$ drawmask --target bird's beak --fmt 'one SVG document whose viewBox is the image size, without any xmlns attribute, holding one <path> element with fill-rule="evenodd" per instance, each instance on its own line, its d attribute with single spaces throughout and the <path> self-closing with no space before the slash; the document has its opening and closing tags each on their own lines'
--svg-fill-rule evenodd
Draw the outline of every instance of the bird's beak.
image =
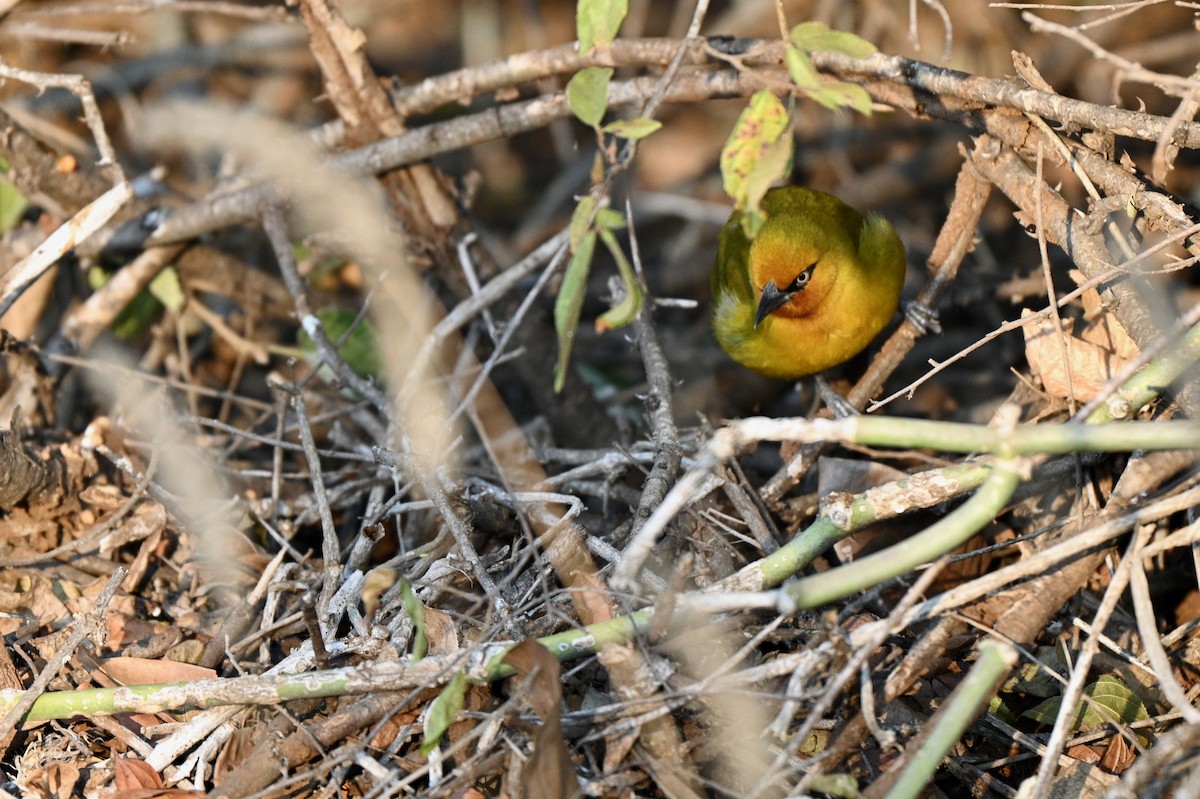
<svg viewBox="0 0 1200 799">
<path fill-rule="evenodd" d="M 766 317 L 783 306 L 794 296 L 795 292 L 785 291 L 779 291 L 773 280 L 769 280 L 763 289 L 754 323 L 756 329 Z"/>
</svg>

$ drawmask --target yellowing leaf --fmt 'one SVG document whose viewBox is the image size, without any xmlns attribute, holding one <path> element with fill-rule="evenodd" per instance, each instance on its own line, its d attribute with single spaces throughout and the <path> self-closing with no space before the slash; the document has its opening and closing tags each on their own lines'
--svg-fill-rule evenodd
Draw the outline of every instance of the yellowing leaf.
<svg viewBox="0 0 1200 799">
<path fill-rule="evenodd" d="M 166 307 L 177 313 L 182 310 L 187 301 L 186 295 L 182 287 L 177 271 L 172 267 L 168 266 L 160 271 L 150 282 L 147 287 L 150 293 L 154 297 Z"/>
<path fill-rule="evenodd" d="M 569 81 L 566 88 L 568 103 L 576 117 L 586 124 L 592 126 L 598 125 L 606 111 L 609 85 L 614 69 L 605 67 L 588 67 L 577 72 Z"/>
<path fill-rule="evenodd" d="M 644 296 L 639 282 L 633 269 L 612 232 L 607 229 L 601 229 L 600 236 L 606 247 L 612 255 L 617 264 L 624 290 L 624 295 L 620 301 L 596 321 L 596 331 L 602 333 L 609 329 L 622 327 L 632 322 L 640 312 L 644 302 Z"/>
<path fill-rule="evenodd" d="M 772 92 L 763 90 L 753 96 L 748 107 L 741 114 L 722 151 L 720 162 L 725 191 L 735 202 L 735 209 L 744 210 L 756 208 L 768 185 L 785 173 L 791 153 L 791 141 L 788 111 Z"/>
</svg>

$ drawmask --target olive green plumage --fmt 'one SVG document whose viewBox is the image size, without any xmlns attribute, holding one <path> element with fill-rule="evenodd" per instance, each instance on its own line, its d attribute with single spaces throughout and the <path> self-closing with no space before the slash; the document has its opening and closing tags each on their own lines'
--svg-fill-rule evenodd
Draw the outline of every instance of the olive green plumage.
<svg viewBox="0 0 1200 799">
<path fill-rule="evenodd" d="M 741 228 L 741 212 L 735 212 L 721 230 L 712 278 L 714 334 L 724 350 L 738 362 L 771 378 L 792 379 L 821 371 L 846 361 L 865 349 L 896 312 L 905 273 L 904 246 L 891 224 L 877 213 L 864 217 L 832 195 L 797 186 L 770 190 L 761 203 L 767 219 L 751 242 Z"/>
</svg>

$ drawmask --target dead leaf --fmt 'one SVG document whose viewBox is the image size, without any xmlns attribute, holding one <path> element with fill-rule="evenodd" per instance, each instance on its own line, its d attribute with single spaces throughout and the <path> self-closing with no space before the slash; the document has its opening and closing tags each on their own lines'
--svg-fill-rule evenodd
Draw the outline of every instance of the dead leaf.
<svg viewBox="0 0 1200 799">
<path fill-rule="evenodd" d="M 379 600 L 383 593 L 395 585 L 398 577 L 396 570 L 389 567 L 379 567 L 366 574 L 361 593 L 366 618 L 373 618 L 377 609 Z"/>
<path fill-rule="evenodd" d="M 561 666 L 546 647 L 534 640 L 524 640 L 507 653 L 503 660 L 517 672 L 516 679 L 529 686 L 528 702 L 531 708 L 544 722 L 533 736 L 532 750 L 521 771 L 521 784 L 523 795 L 529 799 L 553 799 L 577 796 L 578 786 L 573 765 L 562 732 L 560 710 L 562 696 L 561 681 Z M 532 674 L 532 683 L 525 679 Z"/>
<path fill-rule="evenodd" d="M 1114 774 L 1121 774 L 1132 766 L 1136 758 L 1137 754 L 1124 737 L 1118 734 L 1113 734 L 1099 764 L 1107 772 Z"/>
<path fill-rule="evenodd" d="M 460 647 L 457 635 L 457 629 L 453 619 L 446 613 L 435 608 L 425 607 L 424 612 L 425 633 L 429 648 L 429 654 L 434 655 L 452 654 L 459 651 Z"/>
<path fill-rule="evenodd" d="M 1140 353 L 1140 348 L 1130 337 L 1125 329 L 1112 313 L 1104 306 L 1098 292 L 1093 288 L 1082 293 L 1081 299 L 1088 324 L 1082 332 L 1080 337 L 1116 354 L 1118 357 L 1128 360 L 1132 359 Z M 1071 270 L 1069 274 L 1077 284 L 1082 284 L 1086 278 L 1077 270 Z"/>
<path fill-rule="evenodd" d="M 113 762 L 114 776 L 114 787 L 119 791 L 125 791 L 137 788 L 153 788 L 160 789 L 164 787 L 163 779 L 151 766 L 144 761 L 131 758 L 116 757 Z"/>
<path fill-rule="evenodd" d="M 591 573 L 580 571 L 572 571 L 572 588 L 577 594 L 575 604 L 580 613 L 583 624 L 590 625 L 611 620 L 613 616 L 613 611 L 609 600 L 610 592 L 603 580 Z"/>
<path fill-rule="evenodd" d="M 217 678 L 217 674 L 214 670 L 172 660 L 119 656 L 102 660 L 101 665 L 106 674 L 119 684 L 127 686 L 177 682 L 186 682 Z"/>
<path fill-rule="evenodd" d="M 31 770 L 24 775 L 21 787 L 42 799 L 71 799 L 76 795 L 74 789 L 79 780 L 81 773 L 79 767 L 70 762 L 56 761 Z"/>
<path fill-rule="evenodd" d="M 1062 333 L 1056 332 L 1053 320 L 1043 319 L 1023 327 L 1026 345 L 1026 355 L 1032 372 L 1038 378 L 1047 394 L 1059 398 L 1073 397 L 1078 401 L 1086 402 L 1094 398 L 1105 383 L 1126 365 L 1126 360 L 1096 344 L 1073 335 L 1071 322 L 1064 321 Z M 1022 313 L 1022 319 L 1033 314 L 1026 308 Z"/>
</svg>

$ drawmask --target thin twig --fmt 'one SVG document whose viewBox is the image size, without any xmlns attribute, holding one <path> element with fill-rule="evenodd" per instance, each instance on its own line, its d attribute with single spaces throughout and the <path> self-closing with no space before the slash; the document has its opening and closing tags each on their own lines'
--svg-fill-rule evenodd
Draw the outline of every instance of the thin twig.
<svg viewBox="0 0 1200 799">
<path fill-rule="evenodd" d="M 0 721 L 0 739 L 4 738 L 17 725 L 47 688 L 51 680 L 58 676 L 63 666 L 87 637 L 98 646 L 104 641 L 105 619 L 109 605 L 128 572 L 122 567 L 118 567 L 95 599 L 91 610 L 74 620 L 65 641 L 55 649 L 45 666 L 19 700 L 11 706 Z"/>
</svg>

